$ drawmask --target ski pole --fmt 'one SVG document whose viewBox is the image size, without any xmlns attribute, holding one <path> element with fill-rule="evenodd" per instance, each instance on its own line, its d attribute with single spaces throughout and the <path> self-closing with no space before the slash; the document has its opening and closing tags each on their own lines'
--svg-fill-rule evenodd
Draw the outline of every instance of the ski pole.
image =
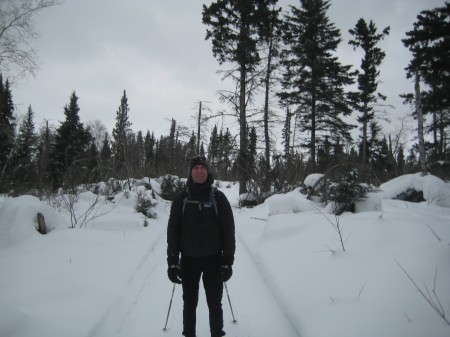
<svg viewBox="0 0 450 337">
<path fill-rule="evenodd" d="M 172 304 L 172 302 L 174 294 L 176 284 L 174 282 L 173 286 L 170 302 L 168 311 L 166 319 L 165 326 L 163 329 L 163 331 L 166 331 L 167 329 L 167 325 L 170 312 Z"/>
<path fill-rule="evenodd" d="M 226 282 L 224 282 L 224 284 L 226 291 L 228 300 L 232 315 L 233 319 L 233 323 L 236 323 L 237 321 L 234 316 L 234 314 L 230 298 L 229 293 Z"/>
</svg>

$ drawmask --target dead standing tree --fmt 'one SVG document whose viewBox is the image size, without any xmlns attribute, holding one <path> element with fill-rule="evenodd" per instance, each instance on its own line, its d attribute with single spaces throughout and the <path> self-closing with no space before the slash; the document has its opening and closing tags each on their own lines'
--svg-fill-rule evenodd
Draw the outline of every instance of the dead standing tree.
<svg viewBox="0 0 450 337">
<path fill-rule="evenodd" d="M 31 41 L 37 38 L 37 34 L 34 28 L 34 24 L 32 18 L 39 12 L 60 3 L 55 0 L 2 0 L 0 3 L 0 72 L 10 76 L 16 74 L 17 77 L 31 74 L 34 75 L 38 67 L 37 60 L 37 53 L 30 45 Z"/>
</svg>

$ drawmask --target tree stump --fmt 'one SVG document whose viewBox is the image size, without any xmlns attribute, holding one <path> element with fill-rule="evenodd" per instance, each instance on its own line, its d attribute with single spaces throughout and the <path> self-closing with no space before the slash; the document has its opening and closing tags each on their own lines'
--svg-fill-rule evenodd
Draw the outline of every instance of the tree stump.
<svg viewBox="0 0 450 337">
<path fill-rule="evenodd" d="M 46 233 L 46 226 L 44 217 L 41 213 L 37 213 L 38 229 L 37 227 L 38 232 L 45 235 Z"/>
</svg>

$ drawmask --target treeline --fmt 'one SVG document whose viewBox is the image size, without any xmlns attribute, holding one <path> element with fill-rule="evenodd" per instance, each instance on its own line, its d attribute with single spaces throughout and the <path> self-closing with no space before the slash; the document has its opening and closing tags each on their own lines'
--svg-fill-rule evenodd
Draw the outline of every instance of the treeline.
<svg viewBox="0 0 450 337">
<path fill-rule="evenodd" d="M 406 150 L 399 134 L 394 137 L 383 134 L 377 115 L 377 107 L 386 97 L 378 92 L 379 68 L 386 55 L 377 45 L 389 34 L 389 26 L 379 31 L 374 22 L 360 19 L 350 31 L 352 38 L 348 43 L 362 52 L 363 57 L 359 68 L 341 64 L 334 53 L 342 39 L 339 31 L 326 15 L 331 2 L 319 0 L 302 0 L 299 7 L 291 6 L 288 12 L 283 13 L 276 0 L 256 1 L 239 1 L 219 0 L 203 8 L 203 22 L 207 27 L 207 39 L 212 39 L 213 53 L 221 64 L 233 64 L 232 69 L 223 72 L 236 82 L 236 92 L 219 91 L 221 101 L 228 105 L 239 124 L 239 133 L 215 126 L 206 134 L 200 103 L 197 130 L 190 130 L 172 120 L 169 134 L 156 138 L 152 130 L 133 132 L 129 118 L 130 108 L 125 90 L 116 111 L 115 125 L 110 135 L 101 121 L 80 122 L 77 94 L 73 92 L 63 110 L 65 118 L 57 127 L 45 122 L 36 130 L 32 106 L 20 122 L 16 119 L 12 93 L 8 80 L 0 79 L 0 192 L 17 194 L 107 180 L 112 177 L 119 179 L 148 176 L 153 177 L 169 174 L 186 177 L 188 159 L 197 154 L 204 154 L 209 158 L 218 179 L 240 181 L 240 192 L 268 193 L 298 185 L 309 173 L 335 171 L 339 169 L 359 168 L 361 180 L 370 183 L 378 183 L 404 173 L 428 170 L 433 163 L 450 160 L 448 139 L 450 122 L 449 109 L 450 75 L 448 71 L 449 57 L 449 21 L 450 5 L 421 12 L 413 28 L 402 42 L 412 53 L 413 57 L 405 73 L 416 80 L 415 93 L 403 95 L 407 104 L 411 104 L 412 114 L 418 121 L 418 143 Z M 277 126 L 282 128 L 281 151 L 272 138 L 271 130 Z M 362 136 L 353 140 L 351 130 L 358 126 Z M 349 115 L 357 121 L 358 125 L 347 123 Z M 348 87 L 356 83 L 357 91 L 348 91 Z M 274 104 L 281 112 L 276 119 Z"/>
<path fill-rule="evenodd" d="M 121 179 L 146 177 L 157 177 L 168 174 L 186 177 L 189 159 L 197 154 L 197 138 L 193 131 L 189 134 L 187 129 L 177 125 L 176 121 L 172 120 L 169 134 L 156 139 L 153 132 L 132 131 L 129 119 L 129 106 L 125 90 L 116 112 L 116 122 L 111 135 L 106 131 L 106 127 L 99 121 L 82 124 L 79 116 L 78 97 L 74 91 L 71 95 L 68 103 L 63 110 L 65 118 L 56 129 L 46 120 L 37 131 L 31 105 L 18 126 L 13 115 L 14 108 L 11 91 L 7 82 L 0 87 L 2 113 L 7 110 L 10 116 L 2 126 L 2 135 L 1 150 L 1 192 L 14 194 L 29 193 L 35 190 L 53 190 L 61 187 L 70 188 L 83 184 L 105 181 L 111 178 Z M 309 173 L 307 157 L 298 152 L 293 155 L 289 152 L 273 154 L 270 175 L 264 177 L 262 168 L 264 159 L 257 147 L 258 139 L 254 126 L 249 132 L 248 153 L 250 173 L 254 190 L 268 181 L 278 190 L 282 190 L 301 181 Z M 238 180 L 236 137 L 232 135 L 229 129 L 220 130 L 214 125 L 207 145 L 200 143 L 200 154 L 208 156 L 217 178 L 223 180 Z M 395 158 L 391 140 L 381 137 L 374 129 L 368 147 L 373 168 L 379 176 L 392 177 L 405 172 L 417 170 L 417 162 L 414 156 L 407 157 L 406 163 L 401 146 Z M 325 142 L 318 152 L 317 172 L 323 172 L 340 163 L 360 163 L 360 153 L 353 147 L 349 151 L 342 145 Z"/>
</svg>

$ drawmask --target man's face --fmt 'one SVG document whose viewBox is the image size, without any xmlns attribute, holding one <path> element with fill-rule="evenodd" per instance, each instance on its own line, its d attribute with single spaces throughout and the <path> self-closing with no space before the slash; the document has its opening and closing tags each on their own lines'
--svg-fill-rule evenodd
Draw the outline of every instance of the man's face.
<svg viewBox="0 0 450 337">
<path fill-rule="evenodd" d="M 201 184 L 205 183 L 208 177 L 208 172 L 205 166 L 201 165 L 197 165 L 193 167 L 191 173 L 192 179 L 194 183 Z"/>
</svg>

